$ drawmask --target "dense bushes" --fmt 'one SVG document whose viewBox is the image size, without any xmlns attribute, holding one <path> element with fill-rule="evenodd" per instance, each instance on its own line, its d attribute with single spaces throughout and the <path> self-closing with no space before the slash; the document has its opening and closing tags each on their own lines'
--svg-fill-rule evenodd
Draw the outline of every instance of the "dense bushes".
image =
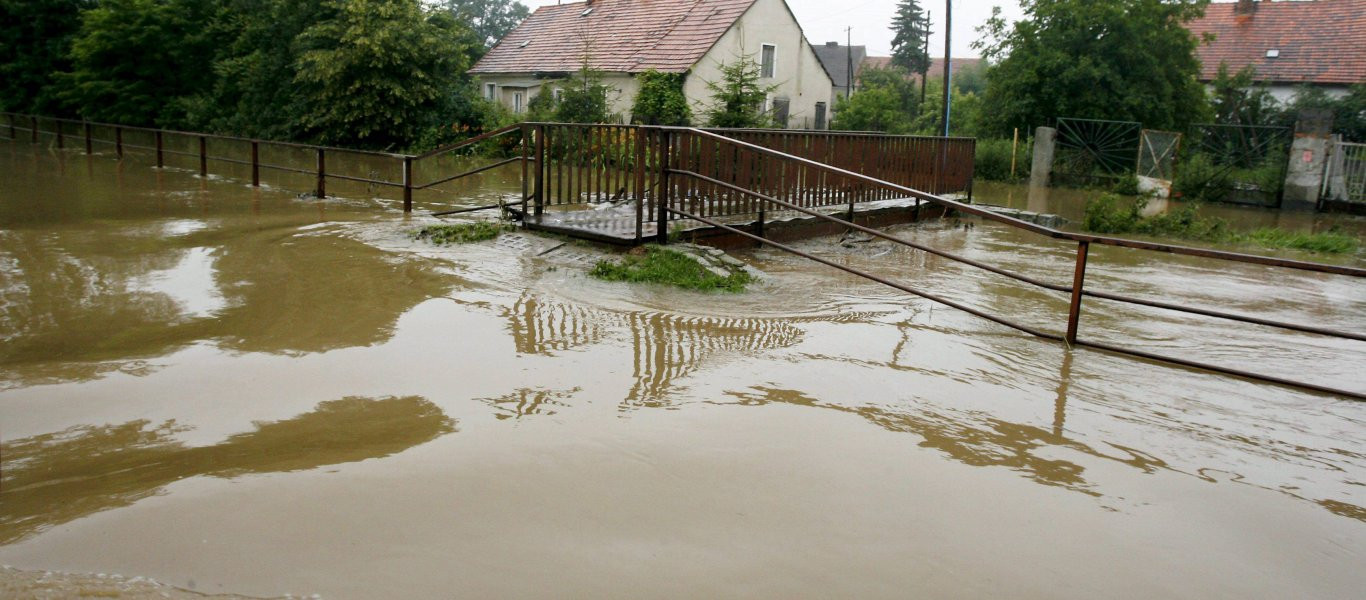
<svg viewBox="0 0 1366 600">
<path fill-rule="evenodd" d="M 1032 144 L 1022 139 L 1014 155 L 1016 163 L 1015 176 L 1011 176 L 1012 153 L 1013 139 L 977 139 L 974 161 L 974 177 L 978 179 L 997 181 L 1011 181 L 1028 177 L 1032 152 Z"/>
</svg>

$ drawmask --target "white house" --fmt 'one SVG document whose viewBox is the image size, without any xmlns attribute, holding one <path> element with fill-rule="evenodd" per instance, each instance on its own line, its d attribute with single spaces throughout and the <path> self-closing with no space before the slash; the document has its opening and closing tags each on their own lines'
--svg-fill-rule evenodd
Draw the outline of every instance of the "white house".
<svg viewBox="0 0 1366 600">
<path fill-rule="evenodd" d="M 591 68 L 604 73 L 604 82 L 616 92 L 610 95 L 611 111 L 627 123 L 638 87 L 635 75 L 650 70 L 685 74 L 684 91 L 697 118 L 712 100 L 706 82 L 721 80 L 720 66 L 746 58 L 761 64 L 761 85 L 775 86 L 766 106 L 790 128 L 825 129 L 831 108 L 833 83 L 784 0 L 590 0 L 539 8 L 497 44 L 469 70 L 479 82 L 485 97 L 498 101 L 515 112 L 525 112 L 528 102 L 548 84 L 562 79 L 579 70 L 586 59 Z"/>
<path fill-rule="evenodd" d="M 1277 100 L 1288 101 L 1301 86 L 1314 86 L 1334 97 L 1346 96 L 1353 84 L 1366 83 L 1366 0 L 1327 0 L 1275 2 L 1240 0 L 1236 2 L 1214 2 L 1207 7 L 1204 16 L 1190 22 L 1187 27 L 1200 38 L 1211 37 L 1212 41 L 1200 45 L 1197 51 L 1202 64 L 1201 81 L 1207 83 L 1215 80 L 1220 64 L 1227 64 L 1231 74 L 1251 65 L 1256 71 L 1256 76 Z"/>
</svg>

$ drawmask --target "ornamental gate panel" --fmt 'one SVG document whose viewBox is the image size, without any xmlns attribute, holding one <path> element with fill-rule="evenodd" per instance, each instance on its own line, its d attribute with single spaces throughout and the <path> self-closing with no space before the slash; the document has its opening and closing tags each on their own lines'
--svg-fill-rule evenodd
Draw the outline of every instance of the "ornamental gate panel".
<svg viewBox="0 0 1366 600">
<path fill-rule="evenodd" d="M 1056 145 L 1052 176 L 1057 182 L 1073 185 L 1093 185 L 1108 186 L 1122 178 L 1134 173 L 1138 157 L 1142 126 L 1137 122 L 1070 118 L 1058 118 Z"/>
</svg>

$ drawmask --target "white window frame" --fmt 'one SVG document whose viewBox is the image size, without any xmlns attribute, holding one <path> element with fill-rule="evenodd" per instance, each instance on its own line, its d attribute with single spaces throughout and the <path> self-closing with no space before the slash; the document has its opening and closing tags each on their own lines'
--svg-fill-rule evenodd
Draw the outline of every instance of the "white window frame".
<svg viewBox="0 0 1366 600">
<path fill-rule="evenodd" d="M 524 92 L 513 92 L 513 110 L 514 114 L 519 114 L 523 111 L 524 105 L 523 106 Z"/>
<path fill-rule="evenodd" d="M 497 96 L 497 88 L 496 83 L 488 82 L 490 83 L 485 83 L 484 89 L 485 93 L 485 99 L 490 100 L 495 100 Z"/>
<path fill-rule="evenodd" d="M 557 87 L 552 89 L 552 97 L 557 103 L 563 99 L 563 88 Z"/>
<path fill-rule="evenodd" d="M 777 73 L 777 45 L 772 43 L 761 43 L 760 58 L 760 78 L 775 78 Z M 772 62 L 769 64 L 770 68 L 767 74 L 764 73 L 764 50 L 772 48 Z"/>
</svg>

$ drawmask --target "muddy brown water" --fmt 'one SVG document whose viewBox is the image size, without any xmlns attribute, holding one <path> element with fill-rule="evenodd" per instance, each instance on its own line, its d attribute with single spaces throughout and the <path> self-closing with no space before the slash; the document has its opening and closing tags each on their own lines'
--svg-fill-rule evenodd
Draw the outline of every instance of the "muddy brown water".
<svg viewBox="0 0 1366 600">
<path fill-rule="evenodd" d="M 1366 403 L 1052 344 L 769 249 L 735 253 L 767 275 L 746 295 L 716 295 L 604 283 L 583 275 L 599 252 L 573 245 L 535 256 L 558 242 L 513 233 L 493 243 L 438 249 L 410 239 L 426 211 L 451 205 L 428 193 L 412 217 L 377 190 L 337 185 L 338 199 L 300 198 L 307 177 L 255 190 L 238 179 L 151 168 L 145 157 L 92 157 L 0 142 L 0 565 L 0 593 L 17 596 L 238 594 L 252 597 L 315 594 L 328 598 L 431 597 L 702 597 L 1347 598 L 1366 587 Z M 1097 247 L 1088 283 L 1113 292 L 1214 304 L 1231 310 L 1359 331 L 1366 329 L 1366 284 L 1340 278 Z M 1082 335 L 1353 389 L 1366 389 L 1365 345 L 1087 301 Z M 1063 327 L 1066 299 L 882 242 L 840 244 L 830 238 L 801 242 L 800 247 L 1056 332 Z M 949 220 L 894 229 L 900 235 L 1065 284 L 1070 280 L 1072 249 L 987 223 Z M 519 188 L 511 173 L 472 182 L 463 197 L 471 205 Z"/>
</svg>

